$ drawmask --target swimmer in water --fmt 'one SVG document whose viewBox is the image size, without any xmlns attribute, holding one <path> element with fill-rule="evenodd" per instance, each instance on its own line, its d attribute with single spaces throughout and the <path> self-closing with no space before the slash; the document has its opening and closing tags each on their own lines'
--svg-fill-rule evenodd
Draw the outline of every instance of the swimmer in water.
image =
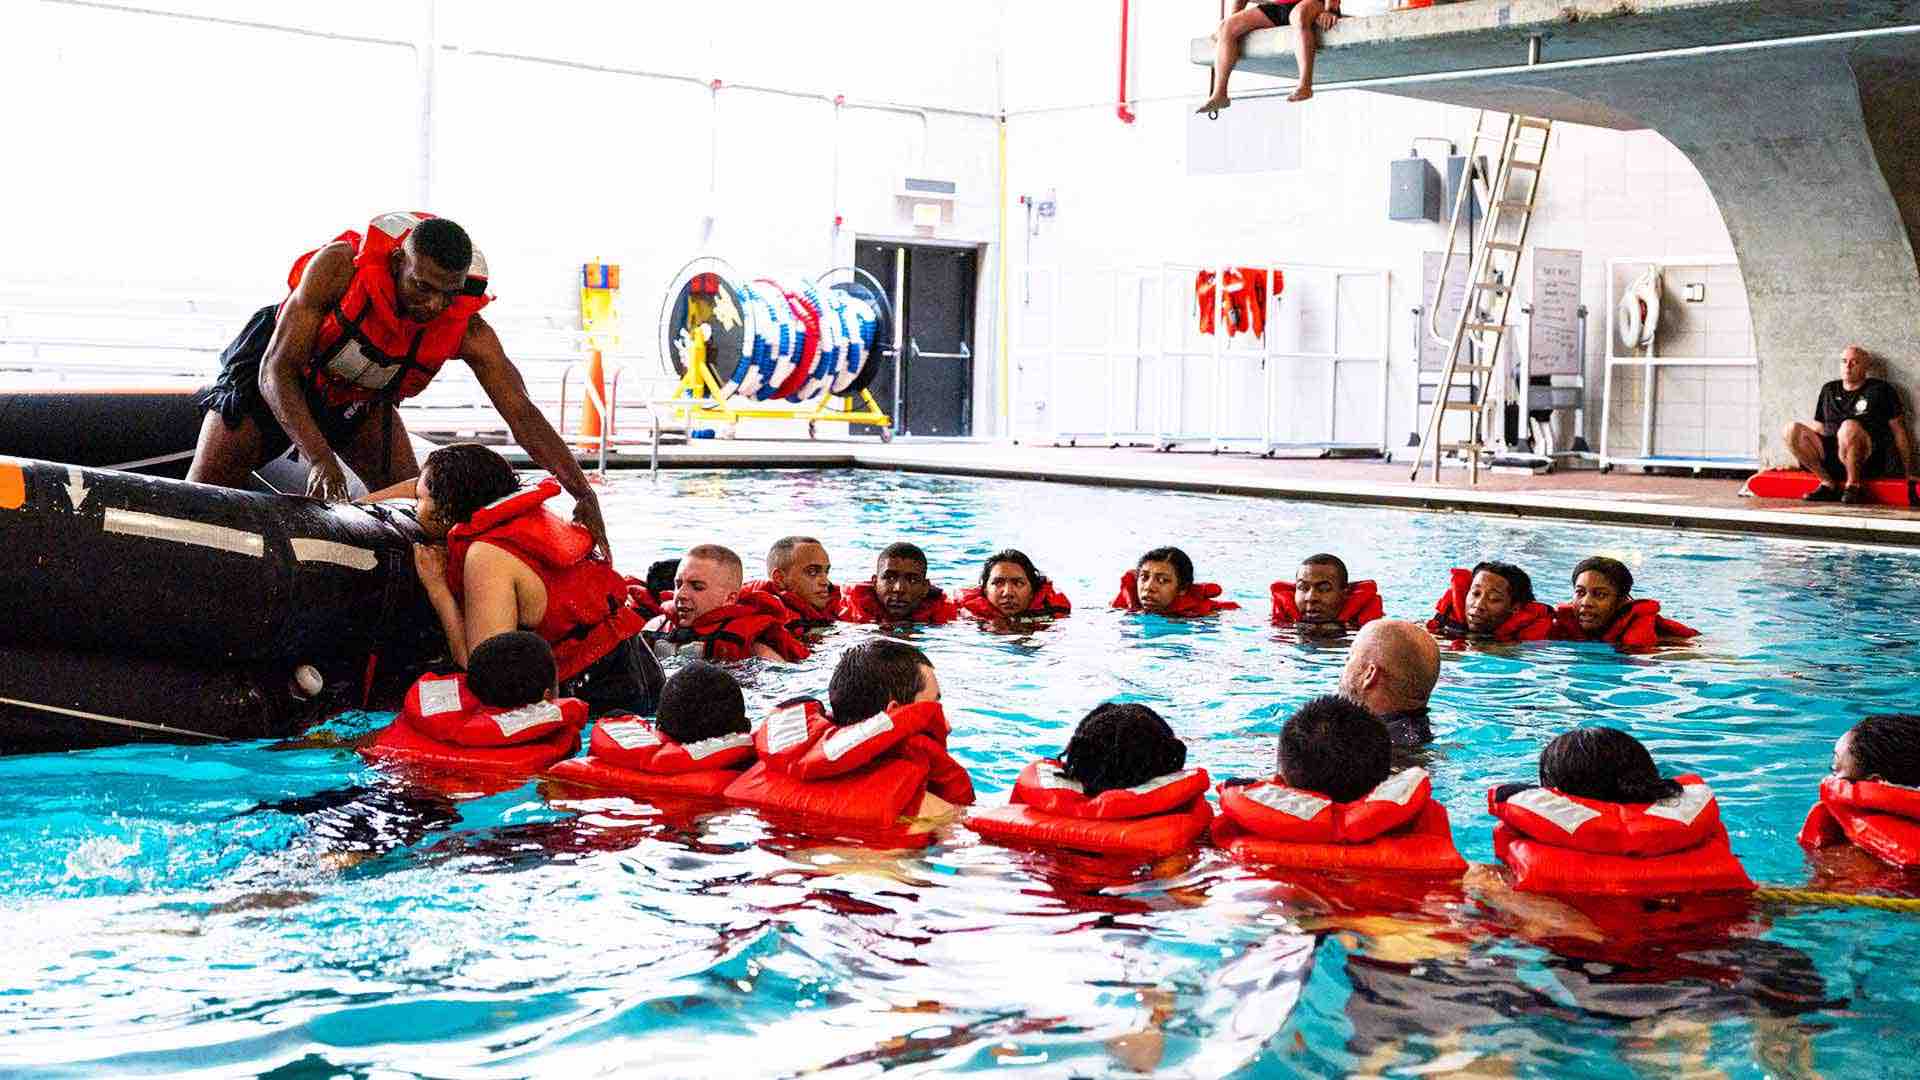
<svg viewBox="0 0 1920 1080">
<path fill-rule="evenodd" d="M 1006 549 L 988 557 L 983 565 L 978 586 L 964 591 L 959 601 L 960 611 L 990 625 L 1003 628 L 1023 627 L 1064 617 L 1072 612 L 1070 602 L 1035 565 L 1025 553 L 1015 549 Z"/>
<path fill-rule="evenodd" d="M 1194 565 L 1187 553 L 1177 547 L 1167 546 L 1149 550 L 1138 559 L 1134 570 L 1123 576 L 1120 591 L 1112 603 L 1112 607 L 1133 612 L 1175 617 L 1190 617 L 1210 615 L 1240 607 L 1236 602 L 1219 599 L 1223 592 L 1218 584 L 1196 583 Z"/>
<path fill-rule="evenodd" d="M 1470 571 L 1454 569 L 1452 586 L 1436 605 L 1436 615 L 1428 624 L 1428 630 L 1438 636 L 1507 643 L 1545 640 L 1551 632 L 1553 611 L 1535 599 L 1530 576 L 1516 565 L 1498 561 L 1482 561 Z"/>
</svg>

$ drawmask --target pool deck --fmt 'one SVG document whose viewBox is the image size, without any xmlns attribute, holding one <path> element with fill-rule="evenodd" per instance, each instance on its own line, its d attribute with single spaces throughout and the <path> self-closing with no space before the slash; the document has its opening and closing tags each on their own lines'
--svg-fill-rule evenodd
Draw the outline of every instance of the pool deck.
<svg viewBox="0 0 1920 1080">
<path fill-rule="evenodd" d="M 1581 470 L 1542 474 L 1483 472 L 1479 487 L 1469 487 L 1463 468 L 1444 468 L 1440 484 L 1408 482 L 1408 465 L 1368 459 L 1265 459 L 1250 455 L 1193 451 L 1157 452 L 1147 448 L 1063 447 L 963 440 L 794 440 L 705 440 L 660 449 L 664 469 L 751 468 L 856 468 L 1223 493 L 1313 502 L 1388 506 L 1421 511 L 1440 511 L 1750 535 L 1772 535 L 1860 544 L 1920 547 L 1920 511 L 1879 507 L 1845 507 L 1740 497 L 1740 479 Z M 645 451 L 613 455 L 613 468 L 647 468 Z"/>
</svg>

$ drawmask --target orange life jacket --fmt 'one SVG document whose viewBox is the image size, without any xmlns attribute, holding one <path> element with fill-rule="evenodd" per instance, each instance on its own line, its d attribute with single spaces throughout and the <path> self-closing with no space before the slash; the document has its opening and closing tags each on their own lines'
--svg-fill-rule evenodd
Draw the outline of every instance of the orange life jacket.
<svg viewBox="0 0 1920 1080">
<path fill-rule="evenodd" d="M 568 697 L 509 709 L 484 706 L 468 690 L 464 673 L 448 675 L 424 675 L 410 687 L 398 716 L 361 751 L 367 759 L 460 774 L 530 774 L 577 752 L 580 732 L 587 719 L 587 703 Z"/>
<path fill-rule="evenodd" d="M 1349 629 L 1356 630 L 1384 616 L 1383 603 L 1374 580 L 1365 579 L 1349 582 L 1346 599 L 1335 620 Z M 1270 588 L 1272 607 L 1272 621 L 1277 624 L 1299 623 L 1301 619 L 1296 602 L 1294 581 L 1275 581 Z"/>
<path fill-rule="evenodd" d="M 982 589 L 975 587 L 964 590 L 957 605 L 960 612 L 982 621 L 1001 625 L 1013 623 L 1065 617 L 1071 614 L 1071 603 L 1067 596 L 1055 589 L 1051 581 L 1043 580 L 1034 591 L 1026 608 L 1017 615 L 1009 617 L 992 604 Z"/>
<path fill-rule="evenodd" d="M 849 830 L 861 838 L 884 838 L 902 843 L 923 844 L 932 841 L 929 834 L 904 835 L 898 826 L 928 792 L 959 806 L 973 803 L 971 779 L 946 751 L 947 725 L 938 701 L 894 706 L 857 724 L 836 726 L 820 702 L 809 699 L 779 709 L 754 731 L 754 744 L 759 760 L 723 792 L 729 801 L 798 819 L 804 827 Z"/>
<path fill-rule="evenodd" d="M 880 603 L 877 591 L 870 581 L 853 584 L 846 592 L 839 615 L 842 621 L 865 624 L 920 623 L 935 625 L 951 622 L 958 614 L 958 605 L 937 588 L 930 588 L 926 597 L 905 619 L 897 620 L 888 615 Z"/>
<path fill-rule="evenodd" d="M 1488 808 L 1500 822 L 1494 833 L 1495 855 L 1513 871 L 1517 890 L 1549 894 L 1645 897 L 1707 892 L 1751 891 L 1755 886 L 1733 855 L 1714 795 L 1699 775 L 1687 774 L 1674 777 L 1684 787 L 1681 796 L 1651 804 L 1620 804 L 1576 797 L 1543 788 L 1530 788 L 1501 801 L 1490 790 Z"/>
<path fill-rule="evenodd" d="M 1181 592 L 1167 609 L 1156 613 L 1168 617 L 1191 617 L 1206 616 L 1229 610 L 1236 610 L 1241 606 L 1235 602 L 1219 599 L 1223 591 L 1217 583 L 1194 583 Z M 1118 593 L 1110 606 L 1138 613 L 1144 611 L 1138 596 L 1138 581 L 1135 573 L 1129 572 L 1123 576 Z"/>
<path fill-rule="evenodd" d="M 448 533 L 447 579 L 455 597 L 464 597 L 464 560 L 474 543 L 492 544 L 514 555 L 540 578 L 547 592 L 546 612 L 534 631 L 553 648 L 559 679 L 565 683 L 641 630 L 645 622 L 630 606 L 627 580 L 593 552 L 593 538 L 586 529 L 552 514 L 542 505 L 562 491 L 557 481 L 550 478 L 479 509 L 469 521 L 456 526 Z"/>
<path fill-rule="evenodd" d="M 1555 609 L 1551 636 L 1553 640 L 1576 641 L 1603 641 L 1630 648 L 1657 646 L 1664 640 L 1689 639 L 1699 636 L 1698 630 L 1660 615 L 1660 604 L 1657 600 L 1629 598 L 1626 606 L 1616 614 L 1611 623 L 1596 635 L 1590 635 L 1580 625 L 1573 603 L 1564 604 Z"/>
<path fill-rule="evenodd" d="M 1431 780 L 1426 770 L 1415 767 L 1394 774 L 1361 799 L 1341 804 L 1318 794 L 1289 787 L 1277 780 L 1220 788 L 1221 816 L 1213 826 L 1213 841 L 1239 861 L 1289 868 L 1450 875 L 1463 874 L 1467 865 L 1455 847 L 1446 810 L 1431 798 Z"/>
<path fill-rule="evenodd" d="M 590 738 L 588 756 L 561 761 L 546 772 L 550 777 L 584 786 L 639 796 L 685 796 L 717 798 L 751 764 L 754 754 L 752 735 L 745 731 L 682 744 L 661 733 L 652 722 L 632 715 L 612 714 L 599 719 Z"/>
<path fill-rule="evenodd" d="M 1210 781 L 1204 769 L 1184 769 L 1129 788 L 1107 790 L 1089 798 L 1080 783 L 1065 776 L 1057 759 L 1043 759 L 1029 764 L 1018 777 L 1006 806 L 972 812 L 967 819 L 970 829 L 995 842 L 1144 858 L 1159 858 L 1189 849 L 1206 830 L 1213 815 L 1205 796 Z"/>
<path fill-rule="evenodd" d="M 1456 638 L 1467 636 L 1466 600 L 1473 575 L 1471 569 L 1453 568 L 1450 587 L 1435 605 L 1436 616 L 1427 623 L 1427 629 L 1436 635 Z M 1542 602 L 1532 601 L 1516 609 L 1492 635 L 1492 640 L 1502 643 L 1527 642 L 1546 640 L 1553 629 L 1554 611 Z"/>
<path fill-rule="evenodd" d="M 715 662 L 740 661 L 754 657 L 756 645 L 764 643 L 790 663 L 809 657 L 810 648 L 787 628 L 790 611 L 769 592 L 744 593 L 734 602 L 709 611 L 687 627 L 678 625 L 670 603 L 644 629 L 650 645 L 662 643 L 681 653 L 688 653 Z"/>
<path fill-rule="evenodd" d="M 1196 275 L 1195 292 L 1199 313 L 1199 332 L 1209 336 L 1215 332 L 1216 310 L 1225 320 L 1229 336 L 1248 333 L 1263 339 L 1268 302 L 1268 271 L 1262 268 L 1242 267 L 1224 270 L 1224 295 L 1218 295 L 1213 270 L 1201 270 Z M 1272 273 L 1273 291 L 1276 295 L 1284 289 L 1284 275 L 1275 269 Z"/>
<path fill-rule="evenodd" d="M 416 225 L 434 215 L 417 212 L 390 212 L 373 219 L 364 234 L 348 229 L 333 240 L 355 245 L 354 272 L 345 294 L 327 310 L 316 332 L 306 375 L 326 403 L 335 407 L 380 397 L 396 400 L 418 395 L 449 360 L 458 355 L 471 318 L 489 303 L 487 263 L 479 250 L 474 251 L 463 291 L 431 323 L 416 323 L 400 313 L 390 258 Z M 296 258 L 288 275 L 289 289 L 296 288 L 318 248 Z"/>
<path fill-rule="evenodd" d="M 754 580 L 743 585 L 741 594 L 743 599 L 749 594 L 765 593 L 779 600 L 789 610 L 790 616 L 786 623 L 788 630 L 797 636 L 809 631 L 830 627 L 839 621 L 839 611 L 843 603 L 841 591 L 837 585 L 830 585 L 827 602 L 824 607 L 816 608 L 789 589 L 775 587 L 769 580 Z"/>
<path fill-rule="evenodd" d="M 1884 863 L 1904 869 L 1920 868 L 1920 788 L 1872 780 L 1851 781 L 1829 776 L 1821 783 L 1819 800 L 1812 808 L 1798 837 L 1802 845 L 1815 848 L 1851 843 Z"/>
</svg>

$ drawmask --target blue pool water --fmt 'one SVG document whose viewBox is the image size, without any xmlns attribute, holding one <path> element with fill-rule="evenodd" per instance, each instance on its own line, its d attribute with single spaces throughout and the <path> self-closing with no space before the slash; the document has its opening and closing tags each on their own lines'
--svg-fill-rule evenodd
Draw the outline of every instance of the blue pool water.
<svg viewBox="0 0 1920 1080">
<path fill-rule="evenodd" d="M 236 745 L 0 758 L 0 1070 L 64 1073 L 555 1075 L 589 1073 L 711 1076 L 963 1071 L 1122 1076 L 1156 1062 L 1163 1075 L 1489 1072 L 1592 1077 L 1694 1071 L 1889 1076 L 1915 1051 L 1920 935 L 1914 917 L 1862 911 L 1763 909 L 1708 958 L 1729 985 L 1811 967 L 1819 976 L 1799 1019 L 1777 1019 L 1736 993 L 1640 992 L 1670 1007 L 1662 1018 L 1625 1023 L 1580 991 L 1564 960 L 1459 904 L 1432 905 L 1430 924 L 1326 926 L 1298 897 L 1211 854 L 1130 878 L 982 844 L 964 831 L 910 859 L 805 845 L 736 810 L 689 821 L 620 799 L 549 803 L 535 784 L 453 804 L 385 781 L 346 750 Z M 616 477 L 605 496 L 618 560 L 630 571 L 698 541 L 727 541 L 753 563 L 777 535 L 808 531 L 826 539 L 840 582 L 858 580 L 884 542 L 909 537 L 929 550 L 936 581 L 957 592 L 991 550 L 1021 546 L 1075 599 L 1075 617 L 1029 636 L 991 636 L 966 623 L 914 633 L 940 668 L 956 753 L 994 804 L 1031 757 L 1057 751 L 1080 714 L 1110 696 L 1148 702 L 1166 715 L 1215 777 L 1269 773 L 1278 726 L 1292 707 L 1335 686 L 1344 648 L 1301 644 L 1266 625 L 1266 585 L 1323 548 L 1381 583 L 1389 615 L 1424 619 L 1451 565 L 1497 554 L 1530 568 L 1544 597 L 1559 600 L 1572 562 L 1599 551 L 1628 560 L 1647 594 L 1705 633 L 1698 648 L 1648 658 L 1565 644 L 1448 654 L 1436 703 L 1433 783 L 1469 859 L 1491 859 L 1485 788 L 1532 777 L 1539 746 L 1569 725 L 1604 720 L 1638 733 L 1666 769 L 1700 771 L 1718 790 L 1736 851 L 1759 881 L 1804 884 L 1810 867 L 1793 839 L 1839 733 L 1866 712 L 1920 709 L 1920 639 L 1903 598 L 1920 595 L 1920 560 L 1906 552 L 1168 493 L 870 473 L 793 472 Z M 1141 550 L 1177 541 L 1247 609 L 1223 619 L 1177 624 L 1107 611 L 1120 574 Z M 840 628 L 806 664 L 745 671 L 753 705 L 821 689 L 839 651 L 870 630 Z M 385 716 L 341 718 L 341 734 L 370 730 Z"/>
</svg>

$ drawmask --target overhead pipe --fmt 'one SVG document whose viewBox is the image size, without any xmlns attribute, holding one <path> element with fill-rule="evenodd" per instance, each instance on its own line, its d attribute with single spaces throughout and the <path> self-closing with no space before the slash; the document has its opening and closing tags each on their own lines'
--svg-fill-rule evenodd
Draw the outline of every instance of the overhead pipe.
<svg viewBox="0 0 1920 1080">
<path fill-rule="evenodd" d="M 1127 69 L 1129 48 L 1129 0 L 1121 0 L 1120 17 L 1118 72 L 1118 84 L 1116 114 L 1122 123 L 1133 124 L 1137 116 L 1129 109 L 1128 95 Z"/>
</svg>

